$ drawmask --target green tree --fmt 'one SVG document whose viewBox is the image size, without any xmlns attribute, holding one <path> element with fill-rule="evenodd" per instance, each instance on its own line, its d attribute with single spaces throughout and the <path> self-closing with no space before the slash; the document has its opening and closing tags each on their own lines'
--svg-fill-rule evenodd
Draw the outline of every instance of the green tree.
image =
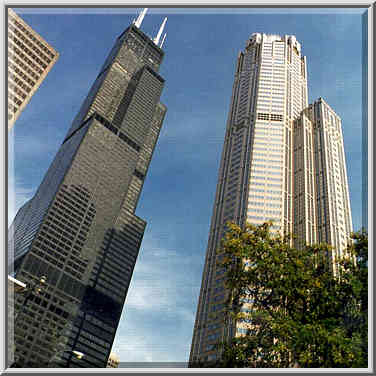
<svg viewBox="0 0 376 376">
<path fill-rule="evenodd" d="M 228 224 L 229 229 L 218 252 L 221 266 L 226 270 L 226 285 L 228 293 L 227 308 L 227 320 L 235 321 L 244 328 L 245 334 L 234 338 L 228 342 L 217 344 L 221 349 L 221 360 L 215 365 L 221 367 L 327 367 L 367 367 L 367 236 L 365 232 L 357 233 L 352 236 L 354 241 L 348 246 L 349 257 L 336 261 L 340 264 L 339 272 L 333 275 L 330 259 L 335 256 L 332 248 L 326 244 L 307 246 L 300 250 L 290 247 L 289 238 L 273 234 L 269 230 L 271 222 L 259 226 L 247 225 L 244 230 L 234 224 Z M 252 305 L 245 304 L 246 299 L 252 302 Z"/>
<path fill-rule="evenodd" d="M 346 276 L 347 279 L 343 278 L 345 286 L 350 284 L 355 292 L 354 296 L 355 302 L 348 307 L 345 319 L 345 325 L 349 334 L 359 338 L 361 350 L 361 356 L 357 361 L 359 367 L 366 367 L 368 362 L 368 235 L 364 229 L 352 234 L 353 241 L 349 246 L 349 251 L 356 261 L 355 263 L 345 259 L 341 263 L 348 272 Z"/>
</svg>

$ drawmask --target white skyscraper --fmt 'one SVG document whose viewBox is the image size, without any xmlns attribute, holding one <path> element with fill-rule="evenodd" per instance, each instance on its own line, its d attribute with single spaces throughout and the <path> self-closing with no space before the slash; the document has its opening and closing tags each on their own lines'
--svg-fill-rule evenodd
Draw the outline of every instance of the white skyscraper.
<svg viewBox="0 0 376 376">
<path fill-rule="evenodd" d="M 348 242 L 348 237 L 352 230 L 352 226 L 351 211 L 346 167 L 344 147 L 341 122 L 340 118 L 328 104 L 321 97 L 308 107 L 314 127 L 315 176 L 317 191 L 316 201 L 317 211 L 317 242 L 325 242 L 332 245 L 335 251 L 335 257 L 343 256 Z M 336 262 L 332 263 L 336 268 Z"/>
<path fill-rule="evenodd" d="M 214 343 L 237 334 L 237 327 L 224 327 L 222 312 L 225 299 L 224 270 L 216 265 L 217 257 L 216 251 L 225 232 L 225 223 L 230 220 L 242 226 L 247 222 L 257 225 L 273 219 L 272 231 L 287 234 L 299 234 L 293 245 L 300 247 L 304 244 L 325 241 L 336 246 L 344 247 L 351 228 L 351 218 L 340 120 L 321 99 L 308 107 L 306 58 L 301 54 L 301 45 L 293 35 L 280 36 L 254 33 L 247 42 L 245 50 L 239 53 L 225 138 L 220 167 L 205 264 L 189 362 L 214 360 L 218 355 L 213 347 Z M 341 184 L 342 188 L 322 193 L 326 181 L 335 184 Z M 332 170 L 333 158 L 337 158 L 338 170 Z M 319 217 L 325 208 L 328 214 L 324 220 Z M 344 224 L 338 234 L 340 217 Z M 325 166 L 321 167 L 319 160 L 325 159 Z M 317 143 L 325 136 L 325 144 Z M 321 125 L 324 118 L 327 125 Z M 312 111 L 318 107 L 322 110 Z"/>
</svg>

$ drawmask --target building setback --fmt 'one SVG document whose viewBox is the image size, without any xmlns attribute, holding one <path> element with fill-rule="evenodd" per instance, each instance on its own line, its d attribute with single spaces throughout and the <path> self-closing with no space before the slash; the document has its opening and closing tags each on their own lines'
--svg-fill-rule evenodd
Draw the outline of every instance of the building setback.
<svg viewBox="0 0 376 376">
<path fill-rule="evenodd" d="M 158 42 L 152 40 L 139 29 L 139 19 L 119 36 L 93 84 L 34 197 L 19 210 L 9 232 L 10 273 L 29 286 L 43 275 L 47 277 L 46 283 L 39 295 L 31 297 L 26 307 L 22 296 L 16 297 L 17 322 L 15 336 L 17 366 L 30 367 L 106 367 L 112 345 L 146 225 L 145 221 L 134 214 L 152 155 L 167 108 L 159 101 L 165 81 L 158 73 L 164 54 Z M 75 357 L 75 353 L 83 353 L 82 358 Z"/>
<path fill-rule="evenodd" d="M 316 189 L 317 231 L 317 242 L 324 242 L 330 244 L 334 247 L 334 251 L 333 256 L 338 257 L 345 256 L 345 253 L 349 239 L 349 235 L 352 231 L 352 222 L 348 183 L 345 156 L 341 119 L 334 111 L 322 98 L 320 98 L 308 107 L 308 113 L 312 121 L 314 133 L 313 143 L 314 153 L 315 183 Z M 334 272 L 336 273 L 338 265 L 333 261 Z"/>
<path fill-rule="evenodd" d="M 11 9 L 8 7 L 8 131 L 12 128 L 15 122 L 33 95 L 39 87 L 59 57 L 59 53 L 52 47 Z"/>
<path fill-rule="evenodd" d="M 301 53 L 301 45 L 293 35 L 280 36 L 254 33 L 247 42 L 245 50 L 239 53 L 235 75 L 214 205 L 190 356 L 190 363 L 215 360 L 219 355 L 213 346 L 217 342 L 239 335 L 242 331 L 240 325 L 224 326 L 222 320 L 225 297 L 224 280 L 224 270 L 216 264 L 218 258 L 216 251 L 225 232 L 225 223 L 230 220 L 244 226 L 247 222 L 257 225 L 269 220 L 273 221 L 271 232 L 292 233 L 298 236 L 291 244 L 299 248 L 306 243 L 327 242 L 335 246 L 337 254 L 341 254 L 345 248 L 352 228 L 343 142 L 340 119 L 321 98 L 308 106 L 307 74 L 306 59 Z"/>
</svg>

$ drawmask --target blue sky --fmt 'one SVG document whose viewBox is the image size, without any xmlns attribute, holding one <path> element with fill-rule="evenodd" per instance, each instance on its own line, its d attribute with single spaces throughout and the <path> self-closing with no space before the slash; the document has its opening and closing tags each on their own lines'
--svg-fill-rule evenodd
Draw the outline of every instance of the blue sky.
<svg viewBox="0 0 376 376">
<path fill-rule="evenodd" d="M 165 15 L 169 17 L 166 26 L 165 58 L 160 71 L 166 82 L 161 100 L 168 109 L 136 213 L 148 223 L 113 348 L 122 361 L 188 361 L 195 314 L 201 281 L 220 158 L 223 142 L 237 55 L 253 32 L 280 34 L 293 34 L 302 45 L 302 52 L 307 58 L 310 102 L 322 96 L 342 119 L 354 230 L 362 226 L 361 202 L 362 160 L 362 42 L 361 11 L 348 9 L 278 10 L 247 9 L 206 10 L 194 9 L 153 9 L 146 15 L 141 29 L 154 38 Z M 9 135 L 9 222 L 11 222 L 18 208 L 34 194 L 102 65 L 115 40 L 130 23 L 140 9 L 71 9 L 60 10 L 14 9 L 61 54 L 59 59 L 16 123 Z"/>
</svg>

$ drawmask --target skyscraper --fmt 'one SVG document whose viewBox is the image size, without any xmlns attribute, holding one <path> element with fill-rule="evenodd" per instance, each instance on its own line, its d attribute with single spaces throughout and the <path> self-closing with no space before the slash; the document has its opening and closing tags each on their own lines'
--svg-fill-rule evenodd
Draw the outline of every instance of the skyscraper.
<svg viewBox="0 0 376 376">
<path fill-rule="evenodd" d="M 310 104 L 307 110 L 308 116 L 312 123 L 313 127 L 312 150 L 314 154 L 313 158 L 313 162 L 308 162 L 313 166 L 314 176 L 314 186 L 316 190 L 315 198 L 316 222 L 316 241 L 331 244 L 334 248 L 336 257 L 344 256 L 346 248 L 348 243 L 349 235 L 352 231 L 352 223 L 350 202 L 345 157 L 341 120 L 331 107 L 325 102 L 322 97 Z M 338 265 L 333 261 L 334 272 L 336 272 Z M 309 186 L 300 189 L 300 191 L 310 190 Z"/>
<path fill-rule="evenodd" d="M 46 41 L 15 13 L 12 9 L 8 8 L 8 129 L 11 129 L 18 117 L 49 72 L 59 57 L 59 53 L 54 50 Z"/>
<path fill-rule="evenodd" d="M 34 197 L 20 209 L 9 231 L 9 248 L 11 273 L 28 285 L 39 279 L 41 275 L 46 276 L 46 283 L 38 296 L 32 296 L 26 304 L 21 295 L 16 298 L 17 321 L 15 334 L 16 356 L 19 365 L 29 367 L 106 367 L 145 228 L 146 222 L 134 214 L 152 155 L 167 108 L 159 101 L 165 81 L 158 73 L 164 54 L 159 41 L 162 27 L 154 41 L 139 29 L 144 13 L 119 36 L 93 84 Z"/>
<path fill-rule="evenodd" d="M 216 265 L 217 257 L 216 251 L 225 232 L 225 223 L 230 220 L 242 226 L 247 222 L 257 225 L 269 220 L 273 221 L 272 232 L 299 234 L 293 245 L 300 248 L 304 243 L 326 241 L 342 250 L 351 229 L 351 219 L 340 118 L 320 99 L 308 107 L 307 73 L 306 59 L 301 53 L 301 45 L 293 35 L 280 36 L 254 33 L 247 42 L 245 50 L 239 53 L 235 75 L 213 211 L 205 263 L 193 336 L 190 358 L 190 362 L 215 360 L 218 355 L 213 347 L 214 343 L 237 335 L 237 327 L 223 327 L 221 311 L 224 307 L 224 270 Z M 336 170 L 332 170 L 335 158 Z M 338 233 L 340 219 L 342 228 Z M 337 183 L 343 186 L 336 188 Z"/>
</svg>

